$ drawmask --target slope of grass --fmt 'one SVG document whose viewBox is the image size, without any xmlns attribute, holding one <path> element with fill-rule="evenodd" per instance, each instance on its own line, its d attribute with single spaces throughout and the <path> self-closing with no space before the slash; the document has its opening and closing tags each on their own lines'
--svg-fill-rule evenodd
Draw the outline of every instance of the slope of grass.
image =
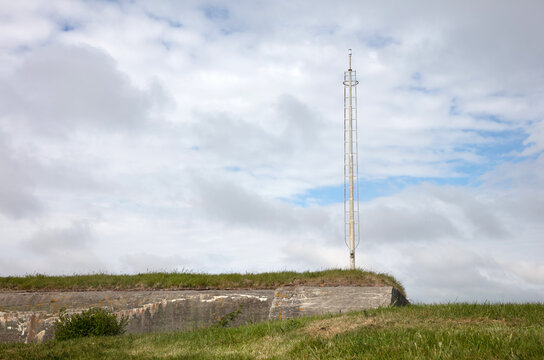
<svg viewBox="0 0 544 360">
<path fill-rule="evenodd" d="M 343 315 L 269 322 L 232 328 L 215 327 L 188 332 L 87 338 L 69 341 L 52 341 L 41 345 L 21 344 L 0 344 L 0 359 L 165 359 L 472 359 L 544 359 L 544 304 L 447 304 L 443 305 L 415 305 L 397 308 L 387 308 Z"/>
<path fill-rule="evenodd" d="M 344 285 L 367 286 L 393 286 L 404 293 L 404 289 L 398 281 L 389 275 L 360 270 L 348 270 L 333 269 L 315 272 L 289 272 L 250 273 L 242 274 L 237 273 L 223 274 L 188 273 L 183 272 L 169 273 L 165 272 L 147 273 L 132 275 L 121 275 L 99 274 L 63 276 L 50 276 L 38 274 L 21 277 L 0 277 L 0 290 L 30 290 L 34 291 L 61 290 L 150 289 L 236 289 L 240 288 L 263 289 L 271 289 L 285 285 L 322 285 L 333 286 Z"/>
</svg>

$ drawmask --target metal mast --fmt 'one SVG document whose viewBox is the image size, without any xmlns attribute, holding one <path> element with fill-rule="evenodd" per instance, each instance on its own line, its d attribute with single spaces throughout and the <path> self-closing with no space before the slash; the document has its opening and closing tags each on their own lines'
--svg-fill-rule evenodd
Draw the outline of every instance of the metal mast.
<svg viewBox="0 0 544 360">
<path fill-rule="evenodd" d="M 357 113 L 357 88 L 356 71 L 352 70 L 351 63 L 352 50 L 350 48 L 348 52 L 349 62 L 348 70 L 344 72 L 344 178 L 344 213 L 345 235 L 345 242 L 349 249 L 350 253 L 350 269 L 355 269 L 355 250 L 358 245 L 360 240 L 359 233 L 359 205 L 358 182 L 358 158 Z"/>
</svg>

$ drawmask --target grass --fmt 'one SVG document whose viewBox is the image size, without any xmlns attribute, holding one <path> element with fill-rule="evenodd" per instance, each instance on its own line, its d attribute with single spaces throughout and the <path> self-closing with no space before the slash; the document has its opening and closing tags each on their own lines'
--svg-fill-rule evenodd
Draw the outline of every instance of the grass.
<svg viewBox="0 0 544 360">
<path fill-rule="evenodd" d="M 327 316 L 260 323 L 233 328 L 223 328 L 215 327 L 188 332 L 130 335 L 88 338 L 68 341 L 52 341 L 42 344 L 0 344 L 0 359 L 169 359 L 472 359 L 544 359 L 544 304 L 444 304 L 440 305 L 414 305 L 403 307 L 385 308 L 336 316 Z"/>
<path fill-rule="evenodd" d="M 389 275 L 360 270 L 348 270 L 333 269 L 313 272 L 289 272 L 247 273 L 214 274 L 179 272 L 170 273 L 166 272 L 145 273 L 133 275 L 122 275 L 100 274 L 61 276 L 50 276 L 39 274 L 20 277 L 0 277 L 0 290 L 46 291 L 55 290 L 113 290 L 181 289 L 271 289 L 286 285 L 318 285 L 337 286 L 341 285 L 370 286 L 394 286 L 405 295 L 403 286 L 395 279 Z"/>
</svg>

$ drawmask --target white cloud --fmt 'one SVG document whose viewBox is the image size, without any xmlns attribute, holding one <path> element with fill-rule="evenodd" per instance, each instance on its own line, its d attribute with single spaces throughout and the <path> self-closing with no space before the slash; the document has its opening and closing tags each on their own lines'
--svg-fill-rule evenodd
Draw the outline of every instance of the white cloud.
<svg viewBox="0 0 544 360">
<path fill-rule="evenodd" d="M 121 257 L 122 269 L 123 273 L 154 272 L 168 272 L 177 271 L 190 272 L 197 271 L 203 266 L 194 259 L 187 259 L 180 256 L 164 256 L 147 253 L 131 253 Z"/>
<path fill-rule="evenodd" d="M 40 134 L 63 135 L 81 126 L 83 131 L 95 128 L 129 131 L 138 126 L 145 120 L 151 99 L 144 93 L 132 87 L 127 77 L 115 69 L 114 61 L 100 50 L 85 46 L 78 47 L 70 46 L 47 46 L 31 52 L 12 76 L 4 80 L 6 87 L 2 92 L 2 102 L 3 116 L 10 119 L 9 124 L 13 126 L 23 126 Z"/>
<path fill-rule="evenodd" d="M 23 246 L 32 252 L 43 255 L 51 252 L 77 250 L 84 248 L 91 241 L 91 235 L 89 225 L 85 223 L 73 223 L 70 227 L 58 229 L 49 229 L 39 232 L 23 243 Z"/>
<path fill-rule="evenodd" d="M 169 2 L 90 2 L 56 1 L 46 4 L 28 1 L 1 7 L 0 41 L 0 264 L 0 274 L 92 272 L 136 272 L 150 270 L 238 271 L 303 270 L 346 265 L 341 204 L 295 206 L 292 200 L 314 189 L 342 186 L 342 72 L 346 65 L 345 50 L 352 46 L 359 83 L 360 178 L 382 185 L 399 178 L 413 184 L 361 203 L 361 245 L 358 251 L 359 264 L 400 277 L 412 298 L 421 301 L 488 300 L 534 300 L 542 298 L 542 215 L 544 211 L 542 147 L 544 52 L 540 42 L 542 5 L 527 1 L 500 4 L 462 1 L 449 4 L 421 1 L 406 4 L 354 2 L 341 6 L 323 1 L 310 8 L 301 2 L 233 3 Z"/>
<path fill-rule="evenodd" d="M 21 217 L 30 216 L 41 210 L 41 206 L 38 200 L 33 196 L 31 188 L 33 181 L 31 176 L 29 176 L 27 168 L 22 163 L 28 163 L 28 159 L 15 159 L 6 141 L 6 136 L 0 132 L 0 212 L 11 217 Z"/>
</svg>

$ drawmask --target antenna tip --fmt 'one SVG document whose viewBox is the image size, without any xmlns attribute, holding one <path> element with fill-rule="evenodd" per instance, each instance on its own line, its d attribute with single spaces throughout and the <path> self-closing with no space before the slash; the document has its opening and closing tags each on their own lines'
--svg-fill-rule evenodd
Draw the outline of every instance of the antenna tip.
<svg viewBox="0 0 544 360">
<path fill-rule="evenodd" d="M 352 53 L 352 49 L 350 49 L 352 48 L 348 49 L 348 55 L 350 55 L 351 57 Z"/>
</svg>

